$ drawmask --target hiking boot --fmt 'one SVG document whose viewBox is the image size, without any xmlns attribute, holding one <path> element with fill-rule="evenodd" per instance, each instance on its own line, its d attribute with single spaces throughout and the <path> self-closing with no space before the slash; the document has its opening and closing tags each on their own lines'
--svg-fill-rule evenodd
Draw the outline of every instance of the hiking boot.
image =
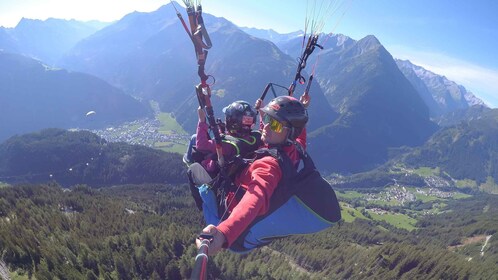
<svg viewBox="0 0 498 280">
<path fill-rule="evenodd" d="M 188 158 L 188 154 L 184 154 L 183 157 L 183 161 L 187 166 L 187 167 L 191 165 L 193 162 Z"/>
</svg>

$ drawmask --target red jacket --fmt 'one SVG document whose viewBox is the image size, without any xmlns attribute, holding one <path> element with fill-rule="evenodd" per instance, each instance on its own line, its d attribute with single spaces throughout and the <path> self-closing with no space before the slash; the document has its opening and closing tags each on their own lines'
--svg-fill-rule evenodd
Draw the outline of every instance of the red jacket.
<svg viewBox="0 0 498 280">
<path fill-rule="evenodd" d="M 219 224 L 216 228 L 224 234 L 228 247 L 243 233 L 256 217 L 263 215 L 268 211 L 270 204 L 270 199 L 279 182 L 282 177 L 282 172 L 279 165 L 278 160 L 271 156 L 267 156 L 256 160 L 241 172 L 235 181 L 236 185 L 244 189 L 245 193 L 238 204 L 233 209 L 228 218 Z M 283 150 L 295 164 L 299 161 L 299 153 L 294 145 L 285 146 Z M 300 136 L 295 140 L 306 149 L 306 130 L 304 129 Z"/>
</svg>

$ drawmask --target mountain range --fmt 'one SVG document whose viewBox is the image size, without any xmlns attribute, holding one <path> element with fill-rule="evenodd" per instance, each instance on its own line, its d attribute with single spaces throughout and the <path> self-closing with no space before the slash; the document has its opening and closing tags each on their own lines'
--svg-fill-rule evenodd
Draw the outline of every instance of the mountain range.
<svg viewBox="0 0 498 280">
<path fill-rule="evenodd" d="M 96 21 L 83 22 L 74 20 L 67 20 L 51 18 L 44 21 L 22 18 L 15 28 L 8 28 L 0 27 L 0 48 L 8 52 L 19 53 L 37 59 L 50 66 L 54 66 L 65 52 L 72 48 L 75 44 L 108 24 Z"/>
<path fill-rule="evenodd" d="M 309 142 L 309 151 L 322 171 L 348 174 L 369 170 L 386 162 L 391 149 L 405 146 L 412 147 L 421 145 L 438 129 L 440 124 L 457 124 L 460 120 L 454 112 L 470 109 L 478 115 L 484 106 L 482 102 L 462 87 L 444 78 L 405 61 L 395 60 L 374 36 L 369 36 L 357 41 L 340 34 L 328 36 L 322 35 L 324 50 L 311 57 L 307 70 L 314 73 L 315 79 L 311 86 L 312 103 L 310 107 Z M 193 87 L 198 83 L 194 50 L 172 7 L 168 4 L 153 12 L 147 13 L 134 12 L 78 41 L 73 47 L 63 53 L 56 66 L 72 71 L 86 73 L 104 80 L 125 93 L 146 100 L 157 100 L 163 111 L 172 112 L 178 122 L 188 131 L 193 132 L 197 119 L 194 109 L 198 106 Z M 221 109 L 234 100 L 241 99 L 252 102 L 258 99 L 267 82 L 288 86 L 297 66 L 294 58 L 299 56 L 302 43 L 300 32 L 280 35 L 273 32 L 238 27 L 224 19 L 205 14 L 204 19 L 214 45 L 209 52 L 205 71 L 215 78 L 216 83 L 212 85 L 212 100 L 216 115 L 221 115 Z M 5 29 L 0 31 L 0 47 L 13 43 Z M 469 113 L 457 113 L 459 118 L 464 118 Z M 295 94 L 302 92 L 303 88 L 299 86 Z M 319 55 L 319 64 L 314 64 Z M 305 78 L 310 74 L 303 71 Z"/>
<path fill-rule="evenodd" d="M 173 112 L 181 125 L 187 130 L 194 132 L 197 120 L 196 114 L 192 114 L 198 105 L 194 91 L 194 87 L 199 81 L 196 75 L 196 64 L 194 50 L 173 9 L 169 4 L 151 13 L 131 13 L 118 22 L 99 31 L 78 44 L 66 55 L 61 64 L 64 68 L 90 73 L 100 77 L 131 94 L 139 97 L 158 100 L 162 110 Z M 209 53 L 205 71 L 215 77 L 216 84 L 212 86 L 213 94 L 212 98 L 213 108 L 219 108 L 216 115 L 221 115 L 221 109 L 234 100 L 246 100 L 252 103 L 257 99 L 269 81 L 286 84 L 287 78 L 294 68 L 292 59 L 284 54 L 270 42 L 249 36 L 234 25 L 222 18 L 216 18 L 207 14 L 203 16 L 215 46 Z M 336 116 L 315 84 L 316 111 L 310 112 L 312 121 L 311 127 L 317 128 L 333 120 Z M 318 114 L 324 111 L 330 113 L 325 116 Z"/>
<path fill-rule="evenodd" d="M 241 30 L 253 36 L 258 38 L 265 39 L 274 43 L 280 48 L 281 48 L 281 44 L 284 44 L 290 40 L 300 37 L 301 38 L 303 37 L 304 33 L 303 31 L 297 31 L 284 34 L 281 34 L 271 29 L 267 30 L 254 28 L 244 27 L 240 27 Z"/>
<path fill-rule="evenodd" d="M 459 85 L 443 76 L 438 75 L 419 66 L 413 64 L 407 60 L 395 60 L 399 68 L 416 89 L 430 110 L 430 115 L 433 117 L 438 117 L 445 114 L 462 109 L 465 109 L 475 105 L 485 107 L 484 103 L 470 92 L 466 90 L 463 86 Z"/>
<path fill-rule="evenodd" d="M 0 141 L 4 140 L 13 135 L 34 131 L 49 127 L 70 128 L 84 127 L 89 128 L 103 127 L 107 125 L 130 121 L 151 115 L 151 109 L 142 103 L 102 80 L 88 74 L 73 72 L 62 69 L 51 68 L 37 60 L 21 55 L 0 51 L 0 101 L 2 112 L 0 116 Z M 91 110 L 97 113 L 87 115 Z"/>
</svg>

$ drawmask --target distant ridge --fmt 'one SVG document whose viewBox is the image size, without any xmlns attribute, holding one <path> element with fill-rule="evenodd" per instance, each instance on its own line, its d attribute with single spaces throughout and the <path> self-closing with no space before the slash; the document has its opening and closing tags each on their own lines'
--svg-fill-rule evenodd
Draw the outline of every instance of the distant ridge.
<svg viewBox="0 0 498 280">
<path fill-rule="evenodd" d="M 487 107 L 482 100 L 478 98 L 472 93 L 466 90 L 463 86 L 459 85 L 443 76 L 434 73 L 414 64 L 407 60 L 402 60 L 396 59 L 396 62 L 399 68 L 411 83 L 417 90 L 429 108 L 431 116 L 435 117 L 455 111 L 468 108 L 475 105 Z"/>
<path fill-rule="evenodd" d="M 93 128 L 126 121 L 130 121 L 150 115 L 151 111 L 146 104 L 142 103 L 105 82 L 93 76 L 60 69 L 53 69 L 34 59 L 17 54 L 13 54 L 0 51 L 0 98 L 1 102 L 0 127 L 0 142 L 15 134 L 24 133 L 49 127 L 67 128 L 80 127 Z M 86 113 L 93 110 L 97 112 L 96 116 L 87 117 Z"/>
<path fill-rule="evenodd" d="M 32 57 L 42 61 L 46 64 L 52 66 L 56 65 L 61 56 L 72 48 L 76 43 L 109 24 L 96 21 L 83 22 L 74 20 L 67 20 L 51 18 L 43 21 L 34 19 L 22 18 L 15 28 L 6 29 L 9 36 L 4 36 L 0 29 L 0 48 L 6 51 L 20 53 L 24 55 Z"/>
</svg>

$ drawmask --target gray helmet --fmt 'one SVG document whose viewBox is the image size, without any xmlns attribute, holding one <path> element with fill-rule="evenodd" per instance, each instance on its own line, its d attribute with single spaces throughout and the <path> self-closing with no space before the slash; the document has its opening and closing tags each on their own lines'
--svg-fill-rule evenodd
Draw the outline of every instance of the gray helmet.
<svg viewBox="0 0 498 280">
<path fill-rule="evenodd" d="M 271 101 L 268 105 L 261 109 L 265 114 L 267 114 L 280 122 L 285 126 L 291 128 L 291 132 L 288 137 L 289 140 L 295 140 L 299 135 L 302 131 L 306 124 L 308 120 L 308 116 L 307 111 L 301 102 L 295 98 L 290 96 L 279 96 Z"/>
<path fill-rule="evenodd" d="M 252 125 L 255 123 L 256 117 L 256 113 L 248 102 L 239 100 L 232 103 L 223 109 L 223 111 L 225 114 L 226 128 L 231 134 L 246 135 L 250 133 L 252 129 Z"/>
</svg>

